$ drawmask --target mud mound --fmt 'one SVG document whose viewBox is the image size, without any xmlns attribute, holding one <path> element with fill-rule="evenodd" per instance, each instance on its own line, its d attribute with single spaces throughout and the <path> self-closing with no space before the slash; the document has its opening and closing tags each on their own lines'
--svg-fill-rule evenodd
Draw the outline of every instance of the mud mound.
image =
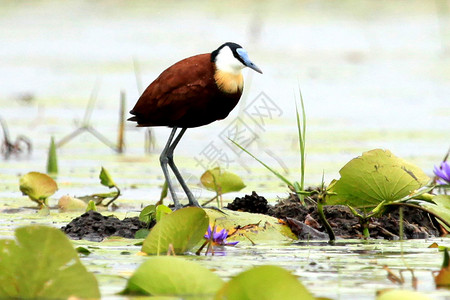
<svg viewBox="0 0 450 300">
<path fill-rule="evenodd" d="M 71 238 L 77 240 L 84 239 L 98 242 L 109 236 L 119 236 L 127 238 L 134 238 L 136 231 L 142 228 L 146 228 L 146 224 L 138 220 L 138 217 L 128 218 L 121 220 L 113 216 L 104 216 L 97 212 L 93 211 L 89 211 L 74 219 L 70 223 L 60 229 L 64 232 Z"/>
<path fill-rule="evenodd" d="M 294 194 L 288 198 L 280 200 L 278 203 L 269 209 L 268 214 L 281 219 L 294 219 L 322 232 L 325 231 L 319 219 L 315 206 L 302 206 Z M 327 219 L 336 235 L 342 238 L 358 238 L 362 237 L 362 229 L 359 219 L 353 215 L 348 207 L 336 205 L 337 206 L 324 206 L 324 212 Z M 439 236 L 440 233 L 433 222 L 433 217 L 421 210 L 407 207 L 403 207 L 403 220 L 404 234 L 404 238 L 410 239 L 419 238 L 426 238 L 432 236 Z M 400 225 L 398 208 L 390 208 L 392 209 L 379 218 L 371 218 L 369 226 L 369 231 L 372 238 L 399 239 L 399 229 Z M 287 223 L 292 226 L 293 222 L 291 221 Z"/>
<path fill-rule="evenodd" d="M 254 190 L 251 195 L 246 195 L 240 198 L 236 197 L 234 201 L 228 204 L 226 208 L 236 211 L 241 211 L 245 212 L 256 213 L 267 214 L 269 207 L 267 200 L 263 197 L 259 196 Z"/>
<path fill-rule="evenodd" d="M 296 194 L 292 194 L 286 199 L 281 199 L 274 206 L 269 205 L 265 198 L 254 192 L 241 198 L 237 198 L 226 207 L 230 209 L 254 213 L 266 214 L 286 221 L 296 235 L 301 239 L 327 239 L 324 228 L 321 223 L 315 205 L 302 206 Z M 108 217 L 94 211 L 90 211 L 73 220 L 61 229 L 73 239 L 85 239 L 93 241 L 100 241 L 109 236 L 120 236 L 128 238 L 134 238 L 136 231 L 147 227 L 145 223 L 140 222 L 137 217 L 120 220 L 114 216 Z M 421 210 L 404 206 L 403 221 L 404 239 L 424 238 L 440 235 L 439 226 L 432 216 Z M 336 236 L 343 238 L 359 238 L 363 237 L 360 220 L 352 214 L 348 207 L 336 205 L 337 206 L 324 206 L 324 213 Z M 398 208 L 392 206 L 381 218 L 371 218 L 369 225 L 369 231 L 372 238 L 399 239 L 399 229 L 400 225 Z"/>
</svg>

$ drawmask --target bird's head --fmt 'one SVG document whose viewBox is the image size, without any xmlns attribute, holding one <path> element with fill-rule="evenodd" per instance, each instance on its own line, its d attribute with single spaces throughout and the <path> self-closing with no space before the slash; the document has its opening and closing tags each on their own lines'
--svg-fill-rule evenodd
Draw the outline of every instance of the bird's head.
<svg viewBox="0 0 450 300">
<path fill-rule="evenodd" d="M 225 72 L 238 74 L 244 67 L 248 67 L 260 73 L 262 73 L 261 69 L 254 64 L 249 58 L 246 50 L 239 45 L 231 42 L 227 42 L 211 53 L 211 61 L 215 63 L 217 69 Z"/>
</svg>

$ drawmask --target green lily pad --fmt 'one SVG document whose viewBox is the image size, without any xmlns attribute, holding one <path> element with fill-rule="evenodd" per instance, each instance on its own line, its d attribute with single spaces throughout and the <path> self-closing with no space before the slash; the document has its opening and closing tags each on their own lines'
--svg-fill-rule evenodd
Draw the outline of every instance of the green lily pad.
<svg viewBox="0 0 450 300">
<path fill-rule="evenodd" d="M 102 166 L 101 171 L 99 177 L 100 181 L 101 179 L 101 184 L 108 187 L 109 188 L 111 188 L 117 185 L 115 183 L 108 171 L 103 167 Z"/>
<path fill-rule="evenodd" d="M 159 222 L 164 217 L 172 213 L 172 210 L 168 207 L 162 204 L 161 204 L 156 207 L 156 221 Z"/>
<path fill-rule="evenodd" d="M 73 211 L 86 211 L 87 206 L 88 206 L 83 200 L 72 197 L 68 195 L 63 195 L 58 201 L 58 207 L 62 212 Z"/>
<path fill-rule="evenodd" d="M 204 299 L 210 299 L 220 288 L 223 284 L 223 280 L 219 276 L 197 263 L 180 258 L 171 256 L 161 256 L 150 258 L 142 264 L 141 264 L 128 281 L 127 286 L 123 294 L 137 293 L 147 295 L 164 296 L 195 297 L 190 299 Z"/>
<path fill-rule="evenodd" d="M 387 150 L 376 149 L 364 153 L 360 156 L 347 163 L 340 171 L 341 178 L 338 180 L 333 180 L 327 190 L 328 194 L 326 200 L 326 205 L 348 205 L 359 208 L 362 207 L 375 207 L 383 201 L 387 204 L 404 197 L 428 183 L 430 179 L 420 168 L 397 157 Z"/>
<path fill-rule="evenodd" d="M 375 299 L 378 300 L 397 300 L 401 299 L 416 300 L 429 300 L 433 299 L 424 294 L 416 291 L 415 291 L 399 289 L 397 290 L 391 290 L 380 293 L 382 294 Z"/>
<path fill-rule="evenodd" d="M 97 281 L 93 274 L 87 271 L 80 261 L 76 251 L 67 237 L 59 229 L 42 226 L 25 226 L 17 229 L 15 233 L 17 242 L 13 240 L 0 240 L 0 298 L 30 298 L 53 299 L 66 299 L 70 297 L 85 298 L 99 298 L 100 294 Z"/>
<path fill-rule="evenodd" d="M 282 223 L 276 218 L 267 215 L 243 212 L 229 210 L 225 210 L 226 214 L 224 214 L 217 210 L 211 209 L 204 209 L 210 218 L 211 227 L 215 224 L 218 230 L 225 229 L 229 232 L 229 236 L 226 241 L 247 241 L 271 243 L 276 243 L 290 241 L 297 238 L 286 224 Z"/>
<path fill-rule="evenodd" d="M 222 194 L 239 191 L 245 187 L 245 185 L 242 180 L 239 176 L 233 173 L 226 171 L 221 170 L 219 166 L 215 168 L 207 171 L 201 176 L 201 182 L 204 187 L 209 190 Z"/>
<path fill-rule="evenodd" d="M 312 300 L 316 299 L 310 293 L 296 277 L 288 271 L 278 266 L 258 266 L 239 274 L 224 285 L 215 296 L 215 300 L 229 299 L 238 300 L 270 300 L 274 299 L 295 300 L 297 299 Z"/>
<path fill-rule="evenodd" d="M 208 216 L 202 208 L 194 207 L 188 207 L 176 211 L 162 218 L 151 230 L 143 244 L 142 251 L 148 254 L 166 254 L 172 247 L 176 254 L 182 254 L 189 251 L 201 241 L 208 228 L 209 220 Z"/>
<path fill-rule="evenodd" d="M 46 205 L 47 198 L 54 194 L 58 188 L 56 182 L 49 176 L 43 173 L 35 172 L 29 172 L 20 178 L 20 189 L 23 194 L 28 195 L 30 199 L 36 202 L 41 205 Z"/>
</svg>

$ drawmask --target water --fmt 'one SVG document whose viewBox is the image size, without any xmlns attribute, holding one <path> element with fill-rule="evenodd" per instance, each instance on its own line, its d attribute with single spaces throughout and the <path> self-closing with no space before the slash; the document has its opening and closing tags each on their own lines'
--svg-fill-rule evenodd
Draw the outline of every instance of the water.
<svg viewBox="0 0 450 300">
<path fill-rule="evenodd" d="M 198 180 L 205 168 L 212 167 L 217 160 L 208 160 L 204 154 L 208 147 L 215 146 L 221 165 L 242 176 L 247 186 L 243 191 L 224 196 L 228 201 L 253 190 L 273 201 L 288 194 L 286 187 L 260 166 L 235 148 L 224 137 L 224 130 L 241 121 L 252 141 L 247 148 L 278 170 L 287 172 L 290 180 L 299 180 L 299 157 L 297 151 L 294 101 L 301 86 L 307 112 L 307 150 L 306 185 L 319 185 L 324 171 L 326 183 L 339 176 L 338 171 L 350 159 L 372 148 L 384 148 L 421 167 L 431 176 L 433 165 L 441 161 L 449 146 L 450 136 L 449 18 L 445 11 L 445 2 L 399 1 L 340 1 L 269 1 L 204 3 L 174 1 L 164 2 L 70 2 L 50 1 L 22 2 L 0 1 L 0 104 L 0 116 L 6 120 L 12 137 L 24 134 L 31 138 L 34 147 L 32 155 L 16 157 L 0 162 L 0 206 L 2 210 L 32 205 L 18 191 L 19 176 L 30 171 L 45 171 L 47 148 L 53 134 L 57 142 L 80 125 L 89 97 L 98 81 L 99 91 L 90 123 L 114 143 L 117 138 L 117 123 L 120 91 L 126 91 L 128 110 L 133 106 L 140 93 L 164 68 L 184 57 L 213 50 L 226 41 L 236 41 L 248 50 L 251 59 L 265 71 L 263 75 L 245 71 L 246 85 L 242 104 L 225 120 L 201 128 L 189 130 L 177 149 L 176 160 L 201 201 L 213 196 L 198 186 Z M 382 287 L 392 287 L 380 266 L 385 263 L 402 267 L 399 243 L 375 242 L 367 244 L 348 244 L 342 252 L 332 247 L 290 246 L 270 247 L 241 247 L 227 250 L 227 256 L 201 260 L 205 265 L 216 268 L 221 276 L 228 277 L 239 272 L 258 256 L 262 263 L 273 263 L 292 269 L 315 295 L 346 299 L 350 297 L 374 298 L 374 291 Z M 101 166 L 107 168 L 124 193 L 119 202 L 122 213 L 136 213 L 141 207 L 157 201 L 163 181 L 159 167 L 158 156 L 169 133 L 168 129 L 156 128 L 156 146 L 151 155 L 144 154 L 144 131 L 129 124 L 126 131 L 126 153 L 118 155 L 86 133 L 59 149 L 59 190 L 49 201 L 53 206 L 62 195 L 82 195 L 108 191 L 99 184 L 98 176 Z M 114 249 L 106 247 L 105 264 L 98 263 L 99 255 L 84 260 L 90 270 L 100 270 L 100 282 L 108 282 L 107 274 L 119 271 L 132 272 L 143 258 L 130 255 L 116 263 L 109 262 Z M 412 265 L 419 261 L 420 291 L 434 290 L 429 271 L 440 266 L 442 254 L 432 250 L 422 250 L 426 252 L 407 254 L 406 264 Z M 2 213 L 1 236 L 12 236 L 14 227 L 29 220 L 22 215 Z M 264 98 L 275 109 L 272 118 L 251 115 Z M 35 219 L 56 226 L 68 221 L 74 215 L 60 216 L 56 214 L 45 220 Z M 424 249 L 432 241 L 412 241 L 402 247 L 407 252 L 414 248 Z M 101 286 L 110 297 L 116 289 L 111 283 Z M 374 254 L 362 255 L 358 250 L 365 247 L 376 249 Z M 311 261 L 318 262 L 323 270 L 309 270 Z M 329 292 L 322 291 L 324 285 L 332 287 Z M 390 248 L 394 254 L 383 255 Z M 355 280 L 360 288 L 354 290 Z M 131 247 L 133 254 L 139 250 Z"/>
</svg>

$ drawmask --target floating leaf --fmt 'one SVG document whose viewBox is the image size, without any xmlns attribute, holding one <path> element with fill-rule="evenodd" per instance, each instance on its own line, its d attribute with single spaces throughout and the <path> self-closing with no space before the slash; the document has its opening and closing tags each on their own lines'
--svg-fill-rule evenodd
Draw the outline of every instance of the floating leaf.
<svg viewBox="0 0 450 300">
<path fill-rule="evenodd" d="M 264 241 L 265 243 L 270 242 L 280 242 L 291 241 L 297 238 L 286 224 L 281 224 L 278 219 L 267 215 L 243 212 L 226 210 L 226 215 L 217 210 L 211 209 L 205 209 L 205 210 L 209 217 L 211 224 L 215 224 L 219 228 L 227 230 L 229 234 L 228 241 L 248 241 L 250 240 L 255 242 Z"/>
<path fill-rule="evenodd" d="M 110 188 L 111 188 L 117 185 L 115 183 L 108 171 L 103 167 L 102 168 L 99 177 L 100 181 L 101 179 L 101 184 Z"/>
<path fill-rule="evenodd" d="M 53 174 L 57 174 L 58 172 L 58 166 L 57 159 L 56 146 L 54 141 L 54 137 L 51 137 L 51 140 L 48 154 L 47 169 L 47 173 L 52 175 Z"/>
<path fill-rule="evenodd" d="M 85 211 L 87 207 L 87 204 L 82 200 L 75 198 L 72 197 L 68 195 L 63 195 L 58 201 L 58 207 L 62 212 L 71 211 Z"/>
<path fill-rule="evenodd" d="M 171 247 L 176 254 L 182 254 L 189 251 L 201 241 L 208 227 L 209 221 L 208 216 L 202 208 L 194 207 L 188 207 L 176 211 L 161 219 L 151 230 L 143 244 L 142 251 L 148 254 L 166 254 Z"/>
<path fill-rule="evenodd" d="M 293 300 L 299 299 L 308 300 L 313 300 L 315 299 L 297 278 L 287 270 L 277 266 L 258 266 L 241 273 L 225 284 L 215 296 L 216 300 L 228 299 L 239 300 L 270 300 L 274 299 Z"/>
<path fill-rule="evenodd" d="M 93 274 L 87 271 L 80 261 L 77 253 L 69 240 L 59 229 L 42 226 L 28 226 L 19 228 L 15 232 L 17 243 L 13 240 L 0 240 L 0 298 L 30 298 L 53 299 L 66 299 L 70 297 L 83 298 L 100 298 L 97 280 Z"/>
<path fill-rule="evenodd" d="M 150 231 L 151 230 L 144 228 L 142 228 L 137 231 L 136 232 L 134 238 L 137 239 L 145 239 L 148 235 Z"/>
<path fill-rule="evenodd" d="M 362 207 L 375 207 L 383 201 L 387 204 L 404 197 L 428 183 L 430 179 L 420 168 L 401 159 L 395 156 L 387 150 L 376 149 L 363 153 L 363 155 L 351 160 L 339 171 L 341 178 L 332 182 L 326 190 L 330 193 L 326 200 L 326 205 L 348 205 L 359 208 Z"/>
<path fill-rule="evenodd" d="M 56 182 L 52 178 L 45 174 L 37 172 L 29 172 L 20 178 L 20 189 L 24 195 L 28 195 L 30 199 L 36 202 L 41 206 L 47 204 L 47 198 L 54 194 L 58 188 Z"/>
<path fill-rule="evenodd" d="M 164 296 L 177 296 L 181 297 L 185 296 L 194 299 L 198 299 L 202 297 L 210 297 L 204 299 L 210 299 L 218 290 L 223 285 L 223 281 L 219 276 L 197 263 L 176 257 L 168 256 L 151 257 L 142 264 L 137 269 L 129 280 L 126 288 L 123 294 L 135 293 L 147 295 Z"/>
<path fill-rule="evenodd" d="M 80 246 L 74 249 L 79 253 L 87 256 L 88 255 L 92 252 L 91 251 L 84 247 Z"/>
<path fill-rule="evenodd" d="M 164 205 L 161 204 L 156 207 L 156 222 L 160 222 L 161 219 L 169 214 L 173 213 L 172 212 L 172 210 L 168 207 Z"/>
<path fill-rule="evenodd" d="M 415 291 L 398 289 L 400 290 L 390 290 L 382 292 L 381 295 L 376 298 L 376 300 L 398 300 L 402 299 L 415 300 L 431 300 L 431 298 L 424 294 Z"/>
<path fill-rule="evenodd" d="M 201 176 L 201 182 L 203 186 L 209 190 L 222 194 L 239 191 L 245 187 L 245 185 L 242 180 L 239 176 L 233 173 L 226 171 L 222 171 L 219 166 L 215 168 L 207 171 Z"/>
</svg>

